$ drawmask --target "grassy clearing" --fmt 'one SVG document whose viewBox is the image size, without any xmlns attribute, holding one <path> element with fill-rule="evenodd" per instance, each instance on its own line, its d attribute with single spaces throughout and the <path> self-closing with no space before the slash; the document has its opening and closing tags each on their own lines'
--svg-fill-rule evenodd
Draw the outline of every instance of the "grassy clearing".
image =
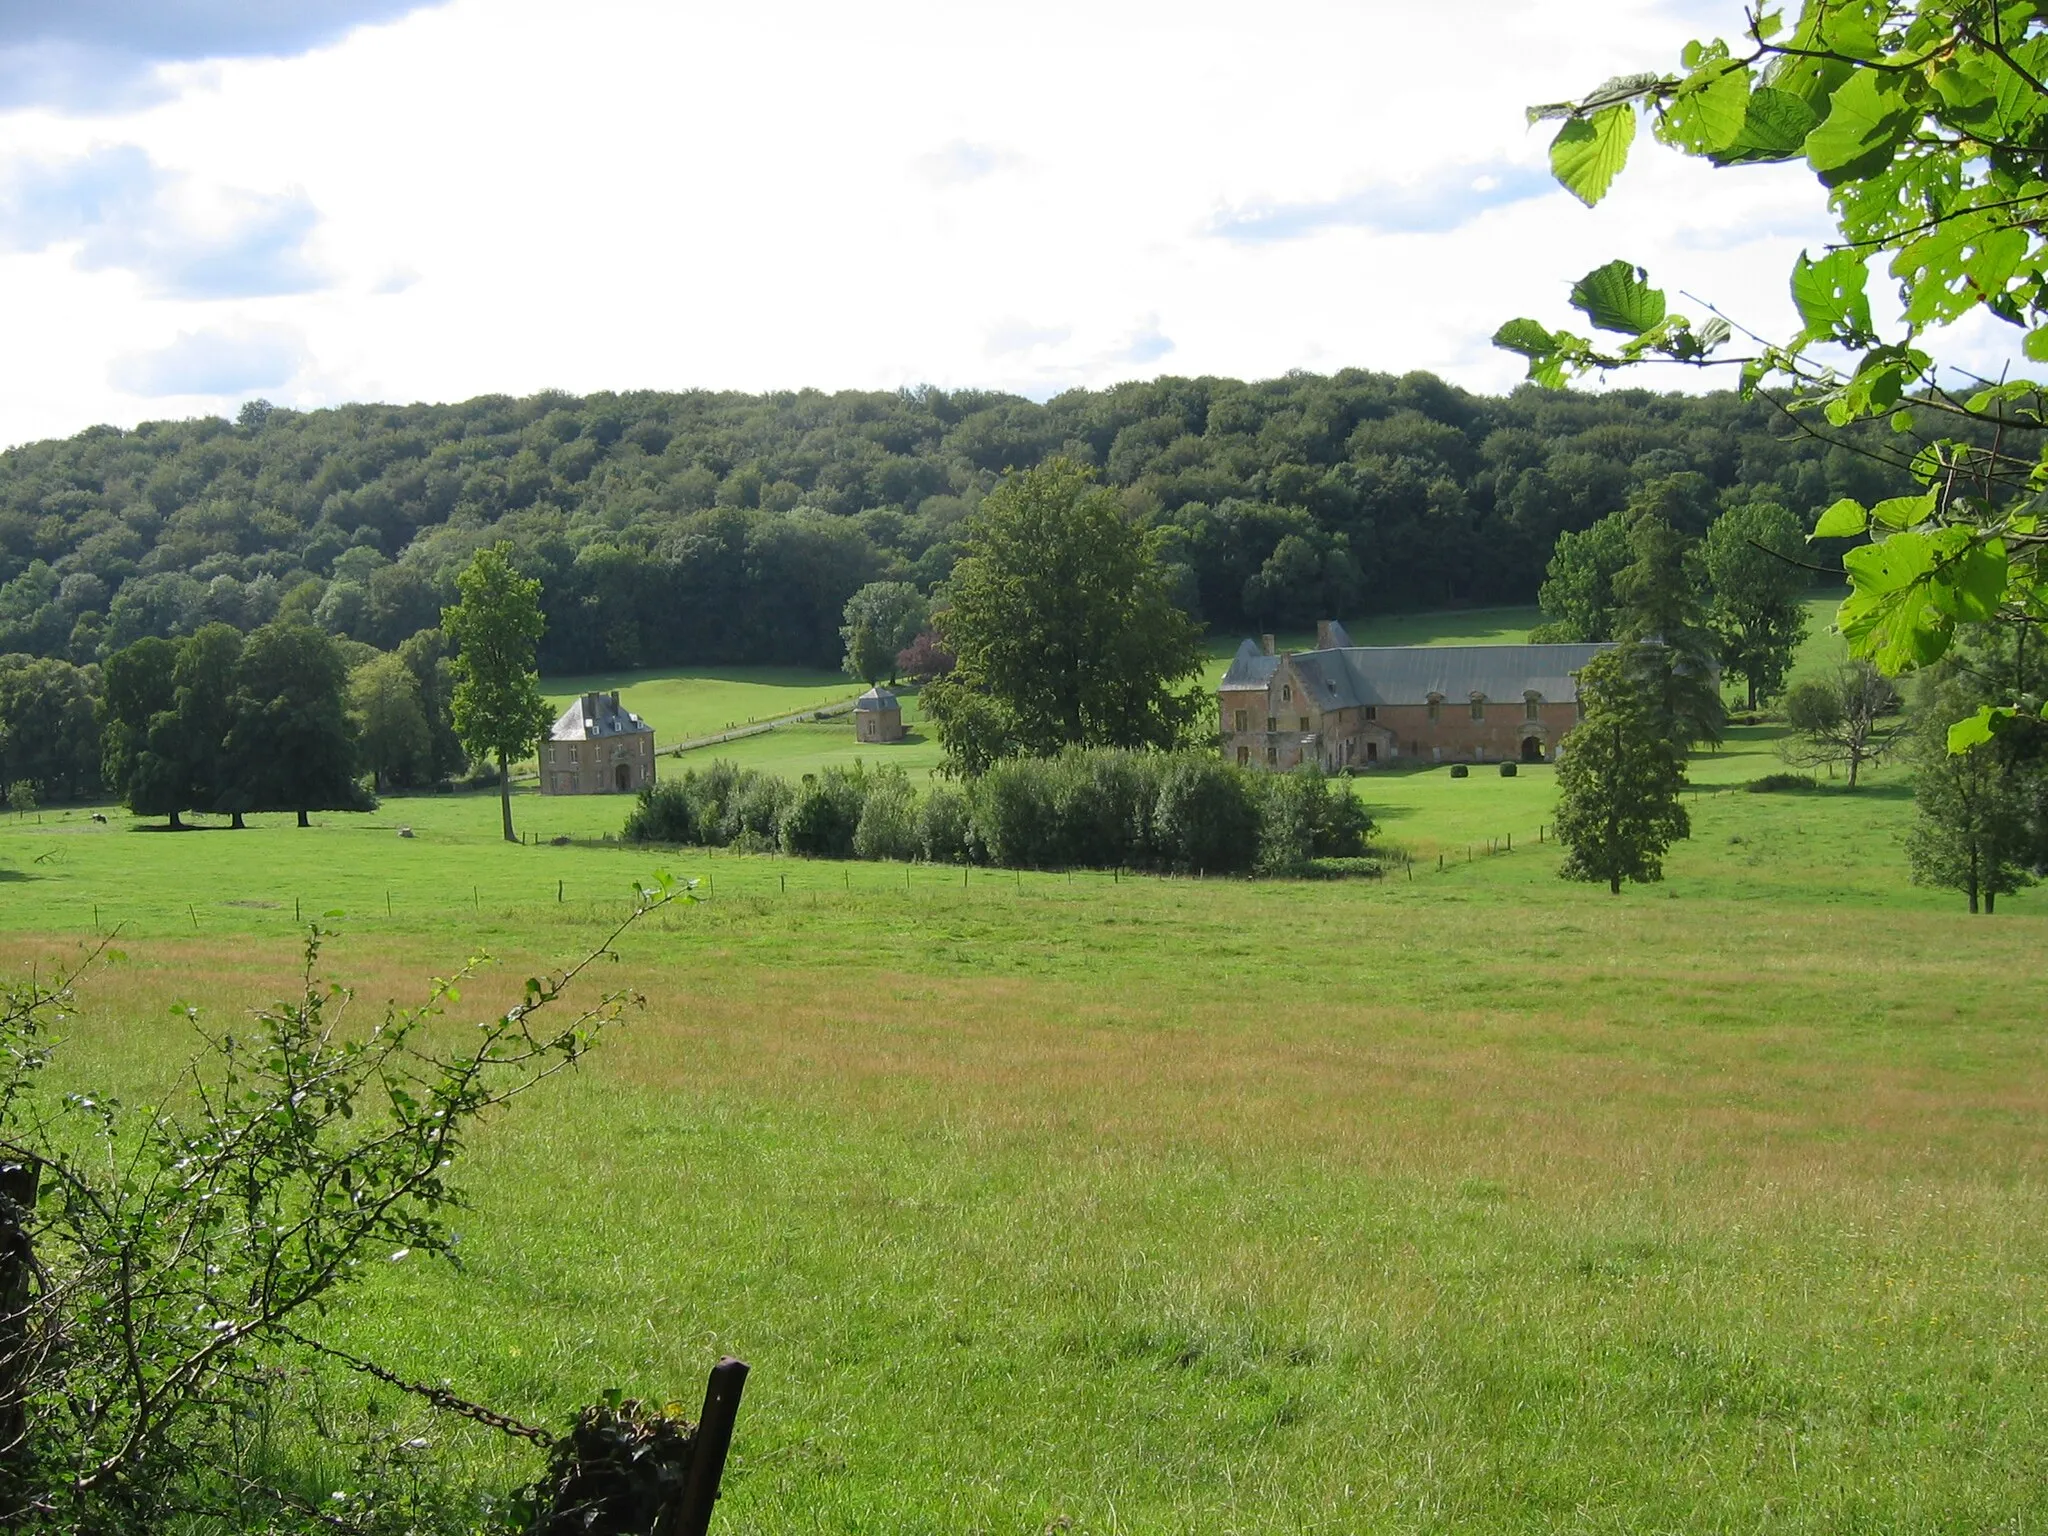
<svg viewBox="0 0 2048 1536">
<path fill-rule="evenodd" d="M 543 694 L 558 713 L 583 692 L 620 690 L 624 703 L 653 725 L 659 746 L 664 749 L 686 740 L 851 700 L 863 689 L 839 672 L 815 669 L 748 667 L 648 670 L 543 679 Z"/>
<path fill-rule="evenodd" d="M 2025 1531 L 2048 1521 L 2048 1362 L 2041 1325 L 2048 1050 L 2029 976 L 2048 904 L 2029 895 L 1988 921 L 1903 883 L 1904 783 L 1890 770 L 1867 792 L 1756 795 L 1736 786 L 1777 766 L 1763 726 L 1696 764 L 1695 837 L 1673 853 L 1667 884 L 1614 897 L 1555 879 L 1556 850 L 1521 835 L 1548 818 L 1549 773 L 1379 775 L 1356 784 L 1396 839 L 1423 848 L 1515 831 L 1515 851 L 1378 883 L 1285 884 L 971 872 L 690 854 L 669 861 L 711 894 L 629 938 L 618 973 L 650 1006 L 582 1072 L 501 1120 L 479 1145 L 462 1275 L 392 1264 L 337 1322 L 352 1342 L 530 1418 L 559 1417 L 608 1386 L 691 1397 L 721 1349 L 756 1364 L 720 1520 L 725 1529 L 946 1532 Z M 377 817 L 174 837 L 56 817 L 1 827 L 0 964 L 42 962 L 118 914 L 129 959 L 89 986 L 66 1070 L 139 1096 L 165 1082 L 190 1045 L 166 1009 L 185 996 L 226 1014 L 291 986 L 292 902 L 346 911 L 330 964 L 368 997 L 403 996 L 480 944 L 505 957 L 464 1008 L 506 1000 L 527 969 L 574 953 L 654 860 L 631 849 L 502 846 L 490 796 L 391 801 Z M 503 1486 L 530 1470 L 514 1449 L 437 1423 L 427 1430 L 468 1474 Z M 519 813 L 547 832 L 614 829 L 623 801 L 520 798 Z"/>
</svg>

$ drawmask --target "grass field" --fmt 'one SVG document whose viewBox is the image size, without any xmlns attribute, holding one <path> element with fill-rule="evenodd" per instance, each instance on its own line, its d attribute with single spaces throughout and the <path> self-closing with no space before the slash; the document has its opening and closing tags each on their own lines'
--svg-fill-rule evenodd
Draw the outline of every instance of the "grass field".
<svg viewBox="0 0 2048 1536">
<path fill-rule="evenodd" d="M 172 836 L 54 816 L 0 825 L 0 963 L 43 964 L 118 919 L 128 958 L 87 985 L 64 1071 L 139 1097 L 165 1082 L 192 1044 L 168 1005 L 194 998 L 222 1017 L 291 987 L 294 914 L 340 910 L 330 968 L 370 997 L 407 996 L 481 945 L 503 962 L 464 1007 L 503 1002 L 530 968 L 573 955 L 658 861 L 709 896 L 628 936 L 618 972 L 650 1005 L 576 1076 L 514 1109 L 477 1146 L 462 1271 L 387 1265 L 335 1321 L 346 1341 L 530 1419 L 558 1419 L 608 1387 L 693 1400 L 721 1350 L 755 1365 L 716 1529 L 837 1532 L 2023 1532 L 2048 1526 L 2048 1226 L 2042 1208 L 2048 1055 L 2034 982 L 2048 900 L 2023 895 L 1986 920 L 1902 880 L 1909 798 L 1896 768 L 1861 793 L 1751 794 L 1737 786 L 1776 767 L 1768 726 L 1695 763 L 1694 831 L 1661 885 L 1612 896 L 1555 879 L 1547 773 L 1379 775 L 1357 783 L 1392 839 L 1430 855 L 1409 880 L 1294 884 L 999 873 L 499 843 L 494 797 L 394 799 L 377 815 Z M 421 1420 L 459 1472 L 500 1488 L 532 1471 L 503 1441 Z M 517 799 L 537 830 L 594 835 L 617 826 L 624 802 Z"/>
</svg>

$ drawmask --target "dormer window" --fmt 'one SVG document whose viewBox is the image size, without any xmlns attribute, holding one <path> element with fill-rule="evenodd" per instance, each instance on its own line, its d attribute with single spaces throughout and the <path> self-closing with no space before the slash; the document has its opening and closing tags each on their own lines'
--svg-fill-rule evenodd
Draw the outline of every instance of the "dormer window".
<svg viewBox="0 0 2048 1536">
<path fill-rule="evenodd" d="M 1439 722 L 1442 700 L 1442 695 L 1433 693 L 1428 696 L 1427 704 L 1429 721 L 1433 724 Z"/>
<path fill-rule="evenodd" d="M 1471 719 L 1475 721 L 1483 721 L 1485 717 L 1485 696 L 1476 694 L 1472 696 L 1470 708 L 1471 712 Z"/>
<path fill-rule="evenodd" d="M 1525 694 L 1525 718 L 1530 721 L 1536 721 L 1540 719 L 1541 695 L 1534 691 L 1530 691 Z"/>
</svg>

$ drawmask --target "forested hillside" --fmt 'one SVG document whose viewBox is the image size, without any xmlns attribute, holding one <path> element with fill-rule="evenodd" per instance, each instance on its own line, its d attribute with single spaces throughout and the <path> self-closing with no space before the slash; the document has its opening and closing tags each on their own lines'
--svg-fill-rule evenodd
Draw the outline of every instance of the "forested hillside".
<svg viewBox="0 0 2048 1536">
<path fill-rule="evenodd" d="M 957 524 L 1003 472 L 1062 452 L 1095 467 L 1139 520 L 1162 527 L 1179 599 L 1208 626 L 1237 631 L 1394 609 L 1531 600 L 1560 531 L 1585 528 L 1651 479 L 1671 481 L 1661 503 L 1693 534 L 1723 505 L 1769 497 L 1808 517 L 1838 494 L 1883 495 L 1899 483 L 1879 460 L 1802 436 L 1766 403 L 1642 393 L 1471 395 L 1432 377 L 1349 372 L 1261 381 L 1168 378 L 1034 401 L 980 392 L 557 395 L 297 412 L 252 403 L 233 424 L 218 418 L 98 429 L 0 454 L 0 650 L 91 662 L 144 635 L 178 636 L 217 619 L 247 630 L 284 612 L 387 649 L 435 621 L 456 573 L 479 545 L 510 538 L 523 568 L 544 581 L 546 669 L 577 670 L 691 662 L 834 663 L 844 600 L 864 582 L 895 575 L 929 587 L 950 571 Z"/>
</svg>

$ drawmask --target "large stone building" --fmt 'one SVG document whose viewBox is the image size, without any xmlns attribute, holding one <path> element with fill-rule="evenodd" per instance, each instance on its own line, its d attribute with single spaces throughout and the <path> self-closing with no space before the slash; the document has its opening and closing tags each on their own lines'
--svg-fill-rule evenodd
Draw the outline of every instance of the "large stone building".
<svg viewBox="0 0 2048 1536">
<path fill-rule="evenodd" d="M 584 693 L 557 719 L 542 750 L 541 788 L 547 794 L 584 794 L 634 792 L 655 779 L 654 731 L 640 717 L 623 707 L 618 693 Z"/>
<path fill-rule="evenodd" d="M 1315 651 L 1275 654 L 1271 635 L 1243 643 L 1218 689 L 1223 758 L 1244 766 L 1284 772 L 1311 762 L 1333 773 L 1398 762 L 1551 761 L 1578 717 L 1577 672 L 1609 645 L 1581 644 L 1390 647 L 1354 647 L 1340 623 L 1322 621 Z"/>
</svg>

